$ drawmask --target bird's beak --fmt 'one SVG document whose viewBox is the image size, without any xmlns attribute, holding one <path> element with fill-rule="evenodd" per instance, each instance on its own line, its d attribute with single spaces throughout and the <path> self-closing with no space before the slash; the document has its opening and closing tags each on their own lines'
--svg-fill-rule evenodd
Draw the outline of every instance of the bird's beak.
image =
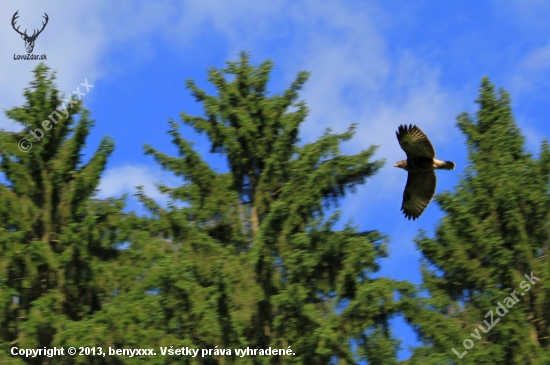
<svg viewBox="0 0 550 365">
<path fill-rule="evenodd" d="M 398 164 L 396 163 L 392 166 L 394 167 L 398 167 Z"/>
</svg>

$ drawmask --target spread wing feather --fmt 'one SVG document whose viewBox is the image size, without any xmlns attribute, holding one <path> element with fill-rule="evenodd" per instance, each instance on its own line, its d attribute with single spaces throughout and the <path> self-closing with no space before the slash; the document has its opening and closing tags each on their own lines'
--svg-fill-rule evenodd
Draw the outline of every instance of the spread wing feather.
<svg viewBox="0 0 550 365">
<path fill-rule="evenodd" d="M 399 144 L 406 154 L 408 159 L 418 157 L 422 157 L 435 158 L 435 151 L 433 146 L 426 135 L 416 126 L 411 125 L 407 126 L 400 125 L 396 133 Z"/>
<path fill-rule="evenodd" d="M 414 220 L 420 216 L 430 202 L 435 192 L 436 186 L 436 176 L 435 172 L 431 172 L 413 173 L 409 172 L 406 186 L 403 195 L 402 210 L 406 218 Z"/>
</svg>

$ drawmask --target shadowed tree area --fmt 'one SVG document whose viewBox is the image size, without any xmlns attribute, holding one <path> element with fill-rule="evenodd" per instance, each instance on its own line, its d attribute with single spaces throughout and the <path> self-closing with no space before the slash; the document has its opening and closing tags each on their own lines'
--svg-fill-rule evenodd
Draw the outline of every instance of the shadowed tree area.
<svg viewBox="0 0 550 365">
<path fill-rule="evenodd" d="M 550 199 L 549 193 L 550 152 L 547 142 L 543 142 L 538 160 L 525 151 L 525 142 L 513 118 L 508 92 L 501 89 L 497 93 L 493 84 L 484 77 L 477 103 L 480 107 L 475 117 L 465 114 L 459 114 L 457 124 L 466 139 L 469 155 L 469 164 L 462 179 L 453 193 L 447 191 L 435 198 L 446 215 L 437 227 L 434 239 L 421 234 L 416 241 L 424 257 L 423 273 L 424 287 L 431 293 L 431 298 L 425 301 L 425 313 L 410 319 L 427 345 L 415 352 L 409 364 L 550 364 L 550 261 L 548 256 Z"/>
<path fill-rule="evenodd" d="M 179 156 L 170 156 L 146 144 L 144 153 L 183 180 L 180 187 L 157 186 L 169 199 L 167 206 L 154 201 L 139 188 L 137 196 L 149 212 L 145 217 L 123 212 L 123 200 L 94 198 L 100 176 L 114 147 L 111 139 L 105 137 L 87 163 L 82 161 L 82 150 L 93 123 L 81 102 L 62 100 L 54 84 L 55 74 L 42 64 L 35 69 L 32 84 L 24 93 L 25 105 L 7 111 L 8 117 L 26 128 L 18 133 L 0 131 L 0 169 L 7 182 L 0 185 L 0 362 L 10 364 L 194 364 L 199 365 L 360 364 L 378 365 L 407 364 L 550 364 L 550 263 L 548 255 L 550 199 L 549 195 L 550 149 L 544 140 L 538 160 L 525 150 L 525 142 L 513 118 L 508 94 L 483 78 L 476 116 L 460 114 L 457 124 L 468 142 L 469 165 L 455 191 L 442 193 L 435 199 L 445 214 L 431 239 L 424 231 L 415 239 L 423 256 L 423 288 L 429 295 L 421 298 L 413 284 L 375 276 L 379 259 L 387 256 L 387 237 L 376 230 L 361 231 L 349 224 L 337 230 L 338 213 L 328 214 L 342 199 L 378 172 L 384 161 L 374 160 L 375 145 L 353 156 L 340 153 L 340 145 L 353 137 L 354 125 L 343 133 L 326 132 L 316 142 L 300 144 L 299 129 L 307 115 L 307 107 L 298 96 L 309 75 L 303 71 L 282 94 L 269 94 L 266 88 L 273 65 L 270 60 L 253 67 L 246 52 L 238 60 L 221 69 L 211 68 L 207 74 L 217 93 L 209 95 L 189 79 L 186 86 L 203 108 L 203 116 L 181 115 L 183 124 L 208 137 L 212 152 L 226 157 L 228 172 L 215 171 L 180 133 L 180 125 L 171 120 L 169 133 Z M 11 348 L 36 349 L 56 346 L 125 349 L 152 349 L 157 356 L 108 355 L 11 357 Z M 407 361 L 396 361 L 400 334 L 390 332 L 388 321 L 402 313 L 424 342 Z M 27 137 L 34 143 L 30 150 L 18 142 Z M 199 351 L 172 354 L 183 348 Z M 264 353 L 269 348 L 278 350 L 276 355 Z"/>
<path fill-rule="evenodd" d="M 8 184 L 0 184 L 0 357 L 2 363 L 23 364 L 67 363 L 67 359 L 39 357 L 13 357 L 9 355 L 13 346 L 33 349 L 57 346 L 93 346 L 103 339 L 101 327 L 91 330 L 89 319 L 101 309 L 103 301 L 111 294 L 109 279 L 112 265 L 116 265 L 118 252 L 115 248 L 118 238 L 123 236 L 123 226 L 120 220 L 123 203 L 115 200 L 102 201 L 92 198 L 114 144 L 109 138 L 104 138 L 88 163 L 82 163 L 81 152 L 93 122 L 80 101 L 63 101 L 54 84 L 55 76 L 47 67 L 41 64 L 34 71 L 34 79 L 24 93 L 26 101 L 22 107 L 16 107 L 6 112 L 9 118 L 24 126 L 25 130 L 19 133 L 0 131 L 0 171 L 5 174 Z M 35 144 L 25 153 L 17 146 L 21 138 L 27 138 Z M 33 140 L 28 130 L 33 130 L 40 140 Z"/>
<path fill-rule="evenodd" d="M 229 173 L 219 173 L 212 169 L 180 134 L 176 122 L 171 122 L 170 134 L 179 151 L 179 157 L 168 156 L 146 145 L 144 150 L 164 168 L 184 178 L 185 184 L 175 189 L 160 185 L 160 190 L 185 207 L 163 209 L 140 192 L 140 197 L 153 216 L 143 220 L 140 239 L 133 240 L 130 250 L 151 247 L 148 267 L 142 270 L 146 289 L 156 288 L 159 292 L 144 301 L 156 300 L 158 322 L 174 347 L 189 346 L 196 348 L 231 349 L 231 356 L 208 356 L 203 359 L 181 358 L 179 364 L 354 364 L 361 358 L 370 360 L 370 364 L 394 364 L 399 343 L 389 335 L 387 320 L 409 302 L 396 302 L 393 297 L 398 290 L 405 296 L 412 296 L 413 289 L 410 283 L 370 277 L 378 270 L 377 259 L 386 256 L 385 237 L 377 231 L 361 232 L 349 225 L 339 231 L 332 229 L 339 215 L 326 216 L 325 210 L 376 173 L 384 162 L 372 160 L 375 146 L 354 155 L 344 155 L 339 152 L 339 145 L 353 136 L 353 127 L 341 134 L 327 132 L 315 142 L 298 147 L 299 128 L 308 113 L 305 103 L 298 101 L 298 92 L 309 77 L 307 72 L 300 72 L 290 88 L 279 95 L 268 96 L 266 87 L 273 64 L 268 60 L 257 67 L 250 65 L 248 54 L 242 53 L 239 62 L 228 62 L 225 69 L 209 69 L 209 81 L 216 86 L 217 96 L 209 95 L 189 79 L 186 86 L 204 107 L 204 116 L 197 117 L 182 113 L 182 122 L 209 137 L 212 152 L 225 155 L 230 169 Z M 238 356 L 235 348 L 265 349 L 270 348 L 291 349 L 294 356 Z M 359 344 L 354 354 L 351 349 L 351 340 Z"/>
</svg>

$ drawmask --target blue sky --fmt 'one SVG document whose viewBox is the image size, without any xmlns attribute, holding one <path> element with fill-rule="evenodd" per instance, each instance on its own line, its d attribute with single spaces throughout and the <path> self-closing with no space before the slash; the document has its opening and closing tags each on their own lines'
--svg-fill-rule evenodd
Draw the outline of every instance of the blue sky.
<svg viewBox="0 0 550 365">
<path fill-rule="evenodd" d="M 431 234 L 442 215 L 436 204 L 431 204 L 418 221 L 406 221 L 399 210 L 407 174 L 391 166 L 404 156 L 396 141 L 395 132 L 399 124 L 416 124 L 432 139 L 439 157 L 456 161 L 457 170 L 439 172 L 437 193 L 453 188 L 458 182 L 466 163 L 466 148 L 463 137 L 455 126 L 456 115 L 465 111 L 473 114 L 481 78 L 485 75 L 511 93 L 516 120 L 525 135 L 528 149 L 537 154 L 542 138 L 549 136 L 548 117 L 550 113 L 550 3 L 544 0 L 492 1 L 380 1 L 248 0 L 158 1 L 152 2 L 91 0 L 44 2 L 19 0 L 1 2 L 0 47 L 2 58 L 0 73 L 0 107 L 5 110 L 23 104 L 22 90 L 29 84 L 36 61 L 14 61 L 13 54 L 25 54 L 24 43 L 10 25 L 12 14 L 18 9 L 21 29 L 39 27 L 44 11 L 49 15 L 49 23 L 36 42 L 34 54 L 47 54 L 47 65 L 58 71 L 58 85 L 63 92 L 70 93 L 85 79 L 95 86 L 82 98 L 97 122 L 88 140 L 87 156 L 94 151 L 103 135 L 111 135 L 117 144 L 100 186 L 100 197 L 129 195 L 129 209 L 142 211 L 132 196 L 137 185 L 144 185 L 149 195 L 161 200 L 153 185 L 158 181 L 175 187 L 182 182 L 169 173 L 161 171 L 151 158 L 143 155 L 142 144 L 147 143 L 172 156 L 176 152 L 167 135 L 169 117 L 179 121 L 179 113 L 199 114 L 203 111 L 183 85 L 186 78 L 195 79 L 200 87 L 211 90 L 205 71 L 210 67 L 224 67 L 224 60 L 236 60 L 240 51 L 250 51 L 254 65 L 271 58 L 275 64 L 270 87 L 272 93 L 282 92 L 301 70 L 311 71 L 311 77 L 301 94 L 311 111 L 300 134 L 303 142 L 315 141 L 327 126 L 340 133 L 353 123 L 359 123 L 355 138 L 344 146 L 344 153 L 355 153 L 374 144 L 380 146 L 375 158 L 388 161 L 380 172 L 342 202 L 342 225 L 350 219 L 363 230 L 377 229 L 391 237 L 389 258 L 383 260 L 380 275 L 420 283 L 419 258 L 413 239 L 421 228 Z M 408 357 L 407 345 L 416 345 L 416 336 L 398 319 L 393 324 L 394 331 L 404 342 L 400 358 Z M 195 141 L 197 150 L 207 155 L 209 144 L 189 128 L 181 127 L 185 137 Z M 228 168 L 223 158 L 210 155 L 205 159 L 221 172 Z M 19 130 L 2 113 L 0 117 L 0 129 Z"/>
</svg>

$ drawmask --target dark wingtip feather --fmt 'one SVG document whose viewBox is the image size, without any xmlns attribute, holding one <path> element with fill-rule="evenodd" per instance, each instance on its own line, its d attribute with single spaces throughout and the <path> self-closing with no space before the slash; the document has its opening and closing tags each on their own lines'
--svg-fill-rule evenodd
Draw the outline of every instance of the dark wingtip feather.
<svg viewBox="0 0 550 365">
<path fill-rule="evenodd" d="M 403 206 L 400 210 L 401 211 L 402 211 L 406 219 L 415 221 L 419 216 L 415 217 L 415 216 L 406 212 L 405 211 Z"/>
<path fill-rule="evenodd" d="M 406 124 L 404 125 L 399 125 L 398 128 L 398 132 L 397 130 L 396 135 L 399 139 L 400 134 L 401 135 L 409 132 L 415 128 L 417 128 L 416 125 L 411 124 L 407 125 Z"/>
</svg>

